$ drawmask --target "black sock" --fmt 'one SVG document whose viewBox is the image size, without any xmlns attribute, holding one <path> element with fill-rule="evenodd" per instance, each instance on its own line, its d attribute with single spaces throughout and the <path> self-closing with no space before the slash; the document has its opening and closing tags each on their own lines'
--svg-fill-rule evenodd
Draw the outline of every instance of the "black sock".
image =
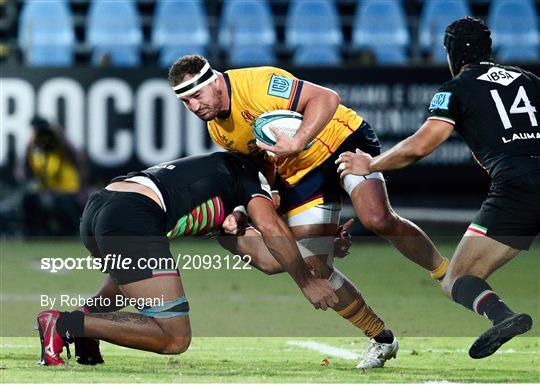
<svg viewBox="0 0 540 386">
<path fill-rule="evenodd" d="M 381 333 L 374 337 L 374 340 L 378 343 L 384 343 L 389 344 L 393 342 L 394 338 L 394 336 L 391 330 L 387 329 L 386 329 L 381 332 Z"/>
<path fill-rule="evenodd" d="M 98 313 L 107 312 L 102 310 L 101 309 L 101 308 L 93 304 L 89 305 L 85 305 L 84 307 L 88 310 L 89 313 Z"/>
<path fill-rule="evenodd" d="M 80 311 L 74 311 L 72 312 L 62 312 L 58 319 L 56 323 L 56 330 L 58 334 L 62 337 L 67 337 L 71 338 L 80 337 L 84 337 L 84 313 Z"/>
<path fill-rule="evenodd" d="M 454 301 L 475 312 L 486 317 L 492 321 L 494 325 L 500 323 L 501 321 L 514 314 L 512 310 L 508 307 L 484 280 L 475 276 L 468 275 L 460 278 L 454 283 L 452 290 L 452 297 Z"/>
</svg>

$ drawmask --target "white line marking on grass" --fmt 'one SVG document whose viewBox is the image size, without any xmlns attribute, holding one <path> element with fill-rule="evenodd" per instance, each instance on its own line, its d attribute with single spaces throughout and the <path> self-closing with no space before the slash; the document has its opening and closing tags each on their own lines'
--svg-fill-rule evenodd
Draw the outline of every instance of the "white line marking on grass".
<svg viewBox="0 0 540 386">
<path fill-rule="evenodd" d="M 349 350 L 336 347 L 325 344 L 312 341 L 288 341 L 287 343 L 288 345 L 300 347 L 315 351 L 335 357 L 348 360 L 358 360 L 359 355 L 355 352 Z"/>
<path fill-rule="evenodd" d="M 333 346 L 326 344 L 313 341 L 288 341 L 287 345 L 299 347 L 329 355 L 337 358 L 349 360 L 358 360 L 363 350 L 354 351 Z M 465 349 L 440 349 L 428 348 L 426 349 L 415 349 L 417 350 L 404 349 L 400 350 L 400 354 L 410 354 L 414 351 L 421 353 L 466 353 L 469 351 Z M 512 354 L 539 354 L 540 351 L 521 351 L 513 349 L 498 350 L 495 354 L 499 355 Z"/>
<path fill-rule="evenodd" d="M 468 353 L 468 349 L 435 349 L 427 348 L 429 349 L 418 350 L 414 350 L 418 352 L 437 353 Z M 540 353 L 540 351 L 520 351 L 513 349 L 507 349 L 503 350 L 499 350 L 494 354 L 536 354 Z M 411 353 L 413 350 L 401 350 L 402 353 Z"/>
</svg>

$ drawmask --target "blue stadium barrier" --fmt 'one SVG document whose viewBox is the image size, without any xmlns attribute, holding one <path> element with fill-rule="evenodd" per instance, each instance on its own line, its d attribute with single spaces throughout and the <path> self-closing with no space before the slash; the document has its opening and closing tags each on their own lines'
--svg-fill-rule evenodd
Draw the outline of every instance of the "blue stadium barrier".
<svg viewBox="0 0 540 386">
<path fill-rule="evenodd" d="M 143 42 L 143 39 L 138 12 L 136 8 L 136 4 L 130 0 L 117 0 L 113 1 L 103 0 L 94 0 L 90 5 L 87 20 L 87 42 L 93 48 L 92 59 L 93 64 L 99 64 L 104 55 L 110 55 L 111 64 L 114 66 L 125 67 L 133 67 L 141 64 L 141 60 L 140 49 Z"/>
<path fill-rule="evenodd" d="M 210 39 L 205 11 L 201 0 L 184 0 L 180 2 L 176 0 L 162 0 L 156 3 L 151 41 L 160 53 L 159 58 L 159 62 L 162 67 L 168 67 L 178 58 L 184 55 L 198 53 L 196 54 L 207 55 L 207 47 Z"/>
<path fill-rule="evenodd" d="M 454 21 L 463 17 L 472 15 L 468 2 L 465 0 L 425 0 L 420 17 L 419 28 L 419 45 L 422 51 L 429 54 L 433 61 L 440 63 L 446 62 L 446 52 L 443 45 L 444 35 L 445 28 Z"/>
<path fill-rule="evenodd" d="M 368 49 L 373 52 L 378 62 L 382 64 L 401 64 L 407 61 L 406 50 L 410 42 L 410 39 L 405 14 L 401 2 L 396 0 L 365 0 L 358 3 L 353 29 L 352 47 L 360 49 Z"/>
<path fill-rule="evenodd" d="M 18 44 L 24 53 L 27 64 L 31 66 L 57 66 L 59 67 L 72 65 L 74 60 L 74 51 L 75 37 L 71 12 L 66 2 L 62 0 L 38 1 L 25 1 L 22 10 L 19 25 Z"/>
<path fill-rule="evenodd" d="M 533 1 L 523 0 L 494 0 L 490 7 L 488 19 L 488 24 L 492 32 L 493 47 L 498 57 L 502 60 L 538 60 L 539 55 L 540 39 L 538 16 Z"/>
<path fill-rule="evenodd" d="M 289 5 L 285 28 L 285 42 L 287 47 L 291 49 L 301 45 L 315 45 L 338 46 L 344 43 L 338 12 L 334 2 L 327 0 L 296 0 Z"/>
</svg>

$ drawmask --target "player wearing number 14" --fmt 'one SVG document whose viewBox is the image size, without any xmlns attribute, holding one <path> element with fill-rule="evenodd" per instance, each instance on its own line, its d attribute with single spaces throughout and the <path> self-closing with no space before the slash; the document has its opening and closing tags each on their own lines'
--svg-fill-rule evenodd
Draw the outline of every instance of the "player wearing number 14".
<svg viewBox="0 0 540 386">
<path fill-rule="evenodd" d="M 417 132 L 384 153 L 374 158 L 362 152 L 341 154 L 337 162 L 342 175 L 355 174 L 363 175 L 375 172 L 402 168 L 430 154 L 456 131 L 462 136 L 478 162 L 489 174 L 492 180 L 489 193 L 480 210 L 473 220 L 456 250 L 442 284 L 444 291 L 456 302 L 489 319 L 494 325 L 474 342 L 469 351 L 470 357 L 481 358 L 491 355 L 503 344 L 512 338 L 529 330 L 533 323 L 528 314 L 515 313 L 506 305 L 485 281 L 493 272 L 518 254 L 520 250 L 528 250 L 540 230 L 540 132 L 537 109 L 540 103 L 540 79 L 535 75 L 520 68 L 495 64 L 491 58 L 491 33 L 482 21 L 468 17 L 456 21 L 448 26 L 445 33 L 444 45 L 448 53 L 448 62 L 453 79 L 442 86 L 432 99 L 427 120 Z"/>
</svg>

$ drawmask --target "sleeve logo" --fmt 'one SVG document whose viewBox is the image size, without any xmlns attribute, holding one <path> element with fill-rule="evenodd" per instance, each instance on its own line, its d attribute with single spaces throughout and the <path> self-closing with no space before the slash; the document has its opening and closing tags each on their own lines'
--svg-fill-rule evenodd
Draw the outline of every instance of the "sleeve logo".
<svg viewBox="0 0 540 386">
<path fill-rule="evenodd" d="M 451 92 L 439 92 L 434 95 L 431 101 L 430 105 L 429 110 L 438 110 L 436 109 L 448 110 L 449 106 L 450 98 L 452 94 Z"/>
<path fill-rule="evenodd" d="M 276 75 L 272 75 L 267 93 L 268 95 L 282 98 L 286 99 L 290 98 L 294 83 L 294 79 L 283 76 Z"/>
</svg>

